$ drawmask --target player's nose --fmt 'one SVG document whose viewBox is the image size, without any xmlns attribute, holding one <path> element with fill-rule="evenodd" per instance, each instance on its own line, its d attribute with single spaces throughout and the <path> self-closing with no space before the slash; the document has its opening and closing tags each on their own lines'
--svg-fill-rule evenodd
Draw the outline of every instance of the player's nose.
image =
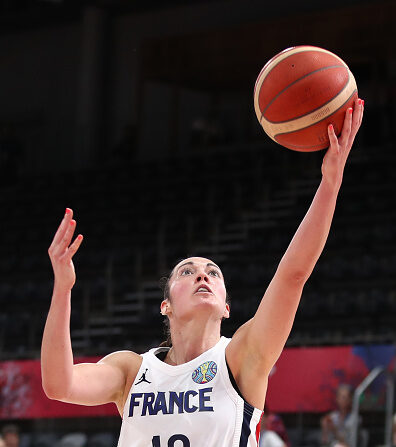
<svg viewBox="0 0 396 447">
<path fill-rule="evenodd" d="M 196 278 L 196 282 L 200 282 L 203 281 L 207 282 L 209 281 L 209 277 L 203 272 L 201 272 L 197 274 Z"/>
</svg>

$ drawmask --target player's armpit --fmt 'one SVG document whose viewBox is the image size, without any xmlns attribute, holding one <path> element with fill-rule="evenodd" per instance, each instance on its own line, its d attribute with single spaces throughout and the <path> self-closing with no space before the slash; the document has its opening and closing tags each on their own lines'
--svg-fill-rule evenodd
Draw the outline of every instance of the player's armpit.
<svg viewBox="0 0 396 447">
<path fill-rule="evenodd" d="M 282 351 L 291 330 L 305 281 L 301 281 L 297 278 L 286 278 L 283 271 L 279 268 L 267 289 L 253 318 L 238 329 L 230 343 L 232 349 L 235 353 L 235 357 L 244 357 L 238 360 L 242 366 L 248 364 L 255 369 L 260 376 L 268 376 L 272 368 Z M 232 348 L 235 344 L 235 349 Z"/>
<path fill-rule="evenodd" d="M 257 408 L 263 408 L 268 384 L 268 378 L 273 367 L 281 353 L 291 329 L 303 287 L 303 282 L 296 280 L 287 281 L 279 276 L 283 275 L 278 271 L 268 287 L 256 313 L 256 315 L 238 329 L 226 349 L 226 359 L 243 396 L 249 403 Z"/>
<path fill-rule="evenodd" d="M 252 320 L 249 320 L 236 331 L 226 349 L 226 359 L 229 367 L 239 389 L 244 399 L 250 404 L 256 408 L 263 408 L 268 384 L 268 376 L 260 366 L 256 358 L 252 357 L 246 350 L 245 337 L 249 330 Z"/>
</svg>

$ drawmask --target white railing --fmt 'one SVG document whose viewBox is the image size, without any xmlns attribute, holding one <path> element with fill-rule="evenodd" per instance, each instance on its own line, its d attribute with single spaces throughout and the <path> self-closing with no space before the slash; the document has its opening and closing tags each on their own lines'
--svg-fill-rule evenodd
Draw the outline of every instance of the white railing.
<svg viewBox="0 0 396 447">
<path fill-rule="evenodd" d="M 387 372 L 385 368 L 381 366 L 376 366 L 358 386 L 354 392 L 352 410 L 352 417 L 353 425 L 352 432 L 351 447 L 362 447 L 358 445 L 359 417 L 360 397 L 368 387 L 379 375 L 383 373 L 387 374 L 386 385 L 386 398 L 385 421 L 385 434 L 384 447 L 392 447 L 392 420 L 394 401 L 394 377 L 391 373 Z"/>
</svg>

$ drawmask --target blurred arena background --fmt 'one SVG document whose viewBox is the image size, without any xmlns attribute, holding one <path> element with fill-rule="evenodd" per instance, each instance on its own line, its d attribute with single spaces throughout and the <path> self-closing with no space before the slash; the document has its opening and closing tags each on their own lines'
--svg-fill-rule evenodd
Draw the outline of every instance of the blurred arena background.
<svg viewBox="0 0 396 447">
<path fill-rule="evenodd" d="M 320 178 L 322 153 L 295 153 L 274 144 L 263 132 L 253 110 L 253 88 L 256 77 L 266 61 L 281 50 L 294 45 L 311 44 L 329 49 L 345 60 L 356 77 L 360 97 L 365 100 L 365 119 L 349 161 L 329 241 L 306 287 L 289 341 L 269 383 L 268 406 L 283 418 L 292 447 L 317 447 L 321 415 L 333 408 L 335 388 L 344 381 L 355 387 L 377 366 L 384 370 L 360 398 L 360 410 L 367 435 L 366 447 L 384 445 L 386 406 L 393 404 L 392 373 L 395 363 L 396 309 L 395 164 L 396 110 L 396 3 L 392 1 L 267 1 L 95 0 L 0 0 L 0 242 L 0 427 L 15 423 L 21 431 L 21 447 L 75 446 L 100 447 L 115 446 L 121 421 L 114 408 L 94 409 L 54 403 L 42 396 L 38 362 L 42 332 L 51 297 L 52 275 L 47 249 L 66 207 L 74 208 L 78 229 L 86 237 L 75 261 L 78 281 L 73 290 L 71 330 L 75 359 L 103 356 L 115 350 L 128 349 L 142 352 L 164 340 L 159 306 L 161 299 L 159 281 L 181 257 L 199 254 L 214 259 L 223 269 L 231 299 L 231 320 L 224 322 L 223 333 L 228 336 L 252 315 L 282 255 L 310 203 Z M 71 433 L 84 435 L 78 442 L 63 439 Z M 288 383 L 282 382 L 282 368 L 287 370 Z"/>
</svg>

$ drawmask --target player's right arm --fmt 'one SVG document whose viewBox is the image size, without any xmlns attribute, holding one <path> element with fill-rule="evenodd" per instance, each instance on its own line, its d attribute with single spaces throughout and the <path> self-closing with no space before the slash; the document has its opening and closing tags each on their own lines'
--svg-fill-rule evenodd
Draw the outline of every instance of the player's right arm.
<svg viewBox="0 0 396 447">
<path fill-rule="evenodd" d="M 41 354 L 42 385 L 47 396 L 51 399 L 85 405 L 97 405 L 112 402 L 116 403 L 121 414 L 126 394 L 129 390 L 128 385 L 134 379 L 141 364 L 141 357 L 135 353 L 126 351 L 113 353 L 96 363 L 74 364 L 70 333 L 71 291 L 76 279 L 72 258 L 77 251 L 82 241 L 81 234 L 71 243 L 76 226 L 72 210 L 67 209 L 64 217 L 56 233 L 49 249 L 49 253 L 54 273 L 54 289 L 50 307 L 43 335 Z"/>
</svg>

